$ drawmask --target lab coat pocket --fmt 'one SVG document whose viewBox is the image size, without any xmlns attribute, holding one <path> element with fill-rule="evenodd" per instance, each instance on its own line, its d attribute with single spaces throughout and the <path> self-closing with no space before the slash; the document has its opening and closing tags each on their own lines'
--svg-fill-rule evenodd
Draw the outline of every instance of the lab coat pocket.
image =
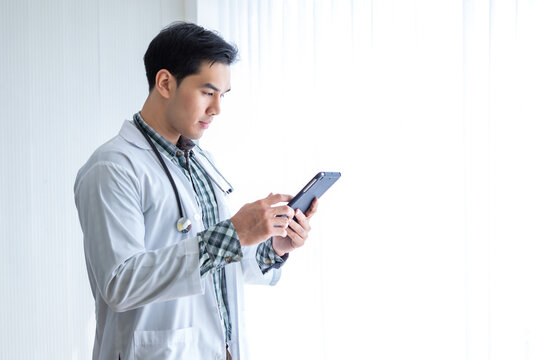
<svg viewBox="0 0 540 360">
<path fill-rule="evenodd" d="M 195 332 L 193 328 L 183 328 L 185 329 L 156 331 L 135 331 L 134 337 L 135 355 L 136 360 L 154 360 L 179 359 L 194 359 L 197 357 L 196 350 L 196 345 Z"/>
</svg>

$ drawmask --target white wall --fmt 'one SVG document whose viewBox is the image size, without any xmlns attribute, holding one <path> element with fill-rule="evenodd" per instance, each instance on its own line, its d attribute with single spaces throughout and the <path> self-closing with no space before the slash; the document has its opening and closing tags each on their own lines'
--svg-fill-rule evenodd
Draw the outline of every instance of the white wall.
<svg viewBox="0 0 540 360">
<path fill-rule="evenodd" d="M 1 310 L 0 333 L 0 359 L 90 359 L 93 340 L 94 325 L 93 300 L 87 280 L 82 244 L 82 237 L 73 200 L 72 186 L 77 171 L 96 147 L 117 133 L 123 121 L 140 108 L 147 94 L 147 88 L 142 58 L 148 44 L 161 28 L 172 21 L 193 17 L 193 8 L 189 2 L 174 0 L 107 1 L 103 0 L 1 0 L 0 5 L 0 236 L 2 247 L 0 254 L 0 304 Z"/>
</svg>

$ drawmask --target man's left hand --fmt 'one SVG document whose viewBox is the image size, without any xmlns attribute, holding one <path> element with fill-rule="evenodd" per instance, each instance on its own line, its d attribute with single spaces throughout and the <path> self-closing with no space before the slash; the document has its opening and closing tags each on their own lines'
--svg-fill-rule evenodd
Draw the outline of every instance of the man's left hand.
<svg viewBox="0 0 540 360">
<path fill-rule="evenodd" d="M 305 215 L 301 210 L 297 209 L 295 212 L 296 222 L 293 218 L 286 229 L 287 237 L 275 236 L 272 237 L 272 244 L 275 252 L 280 257 L 299 247 L 303 246 L 308 237 L 311 227 L 309 223 L 312 216 L 316 213 L 318 205 L 318 200 L 316 197 L 312 202 L 308 210 Z"/>
</svg>

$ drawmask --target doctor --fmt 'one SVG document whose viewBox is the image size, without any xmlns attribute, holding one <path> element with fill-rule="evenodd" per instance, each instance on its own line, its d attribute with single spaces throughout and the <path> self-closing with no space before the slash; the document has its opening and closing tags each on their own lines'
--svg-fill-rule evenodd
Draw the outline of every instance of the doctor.
<svg viewBox="0 0 540 360">
<path fill-rule="evenodd" d="M 144 60 L 150 92 L 142 110 L 124 123 L 118 135 L 97 149 L 78 173 L 74 188 L 76 204 L 84 237 L 84 249 L 90 284 L 95 299 L 96 327 L 93 359 L 242 359 L 246 359 L 243 323 L 243 283 L 276 284 L 280 275 L 280 268 L 292 250 L 303 245 L 308 236 L 310 219 L 316 211 L 316 199 L 305 215 L 279 203 L 291 200 L 289 195 L 271 194 L 263 199 L 245 205 L 233 216 L 229 213 L 227 196 L 233 189 L 213 165 L 210 156 L 191 141 L 200 138 L 220 111 L 220 100 L 230 89 L 230 65 L 236 60 L 237 50 L 217 35 L 194 24 L 174 23 L 160 32 L 149 45 Z"/>
</svg>

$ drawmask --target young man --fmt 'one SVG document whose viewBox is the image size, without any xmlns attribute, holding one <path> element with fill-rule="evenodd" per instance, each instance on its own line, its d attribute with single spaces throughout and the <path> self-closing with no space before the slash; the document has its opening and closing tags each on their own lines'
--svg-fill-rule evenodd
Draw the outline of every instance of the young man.
<svg viewBox="0 0 540 360">
<path fill-rule="evenodd" d="M 246 359 L 241 318 L 243 309 L 242 288 L 244 282 L 274 284 L 279 280 L 280 267 L 293 249 L 303 245 L 310 230 L 309 219 L 316 211 L 316 200 L 305 215 L 279 203 L 291 200 L 289 195 L 275 194 L 243 206 L 234 216 L 230 216 L 226 196 L 232 189 L 213 165 L 208 155 L 190 140 L 200 138 L 219 112 L 221 97 L 230 90 L 230 64 L 236 60 L 237 50 L 214 33 L 193 24 L 175 23 L 164 29 L 152 40 L 144 57 L 150 92 L 142 110 L 134 115 L 133 121 L 125 121 L 118 135 L 97 149 L 79 172 L 75 184 L 75 199 L 84 236 L 84 248 L 90 283 L 95 300 L 97 325 L 93 359 Z"/>
</svg>

